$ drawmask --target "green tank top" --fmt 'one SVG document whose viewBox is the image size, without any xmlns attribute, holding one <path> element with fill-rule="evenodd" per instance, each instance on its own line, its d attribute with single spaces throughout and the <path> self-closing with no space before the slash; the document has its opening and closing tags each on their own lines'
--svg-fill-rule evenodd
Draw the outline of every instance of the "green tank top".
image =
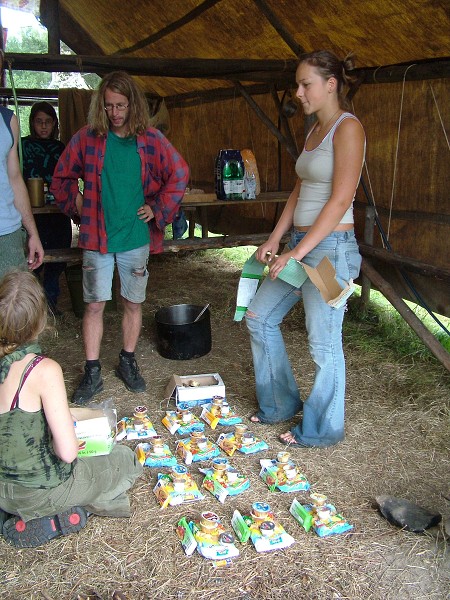
<svg viewBox="0 0 450 600">
<path fill-rule="evenodd" d="M 36 488 L 54 488 L 67 479 L 72 472 L 73 464 L 69 464 L 62 461 L 54 454 L 51 439 L 51 434 L 48 427 L 43 410 L 36 413 L 25 412 L 19 407 L 11 411 L 0 415 L 0 481 L 17 483 L 25 487 Z"/>
<path fill-rule="evenodd" d="M 25 412 L 18 406 L 19 398 L 16 393 L 17 401 L 10 411 L 0 415 L 0 481 L 20 484 L 25 487 L 43 489 L 53 488 L 66 481 L 71 474 L 75 463 L 68 464 L 57 457 L 53 450 L 51 433 L 43 410 L 36 412 Z M 21 386 L 25 380 L 21 379 Z"/>
</svg>

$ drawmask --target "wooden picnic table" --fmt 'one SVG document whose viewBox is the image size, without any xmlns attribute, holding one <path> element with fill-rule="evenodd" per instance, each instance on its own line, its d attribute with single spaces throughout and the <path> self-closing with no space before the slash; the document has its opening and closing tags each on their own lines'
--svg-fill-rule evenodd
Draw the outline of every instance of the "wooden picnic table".
<svg viewBox="0 0 450 600">
<path fill-rule="evenodd" d="M 258 245 L 267 239 L 268 234 L 255 234 L 229 235 L 208 237 L 208 215 L 209 209 L 219 207 L 232 207 L 238 205 L 243 206 L 270 203 L 285 203 L 291 192 L 266 192 L 261 194 L 254 200 L 218 200 L 215 194 L 207 193 L 186 193 L 181 205 L 187 214 L 187 219 L 189 223 L 189 238 L 177 240 L 164 240 L 164 252 L 177 252 L 181 250 L 197 250 L 202 249 L 232 247 L 246 245 Z M 76 248 L 46 250 L 44 262 L 62 262 L 75 263 L 81 261 L 81 250 Z M 33 214 L 49 214 L 61 212 L 56 204 L 48 204 L 42 207 L 32 207 Z M 201 225 L 202 238 L 195 237 L 194 233 L 196 221 Z"/>
</svg>

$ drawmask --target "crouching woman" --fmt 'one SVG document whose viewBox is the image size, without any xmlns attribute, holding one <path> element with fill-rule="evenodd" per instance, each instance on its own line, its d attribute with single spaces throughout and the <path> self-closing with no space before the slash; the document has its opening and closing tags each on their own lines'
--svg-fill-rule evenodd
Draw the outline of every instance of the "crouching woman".
<svg viewBox="0 0 450 600">
<path fill-rule="evenodd" d="M 58 363 L 42 354 L 37 339 L 47 325 L 47 305 L 44 292 L 38 280 L 30 273 L 13 271 L 0 280 L 0 521 L 4 538 L 17 547 L 36 547 L 55 537 L 77 531 L 85 525 L 89 513 L 103 516 L 130 517 L 130 503 L 126 492 L 143 471 L 131 449 L 124 446 L 115 446 L 109 455 L 85 458 L 77 457 L 78 443 L 68 403 L 62 371 Z"/>
</svg>

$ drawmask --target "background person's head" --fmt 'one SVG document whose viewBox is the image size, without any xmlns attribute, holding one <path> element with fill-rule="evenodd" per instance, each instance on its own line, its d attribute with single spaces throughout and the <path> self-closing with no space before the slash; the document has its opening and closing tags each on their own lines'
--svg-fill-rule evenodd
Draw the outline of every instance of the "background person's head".
<svg viewBox="0 0 450 600">
<path fill-rule="evenodd" d="M 91 101 L 88 120 L 90 126 L 98 135 L 105 134 L 111 129 L 119 129 L 120 134 L 125 133 L 131 137 L 142 133 L 148 128 L 150 119 L 148 103 L 142 91 L 131 77 L 125 71 L 116 71 L 108 74 L 103 78 Z"/>
<path fill-rule="evenodd" d="M 59 127 L 58 118 L 55 110 L 52 105 L 45 101 L 35 103 L 32 107 L 29 118 L 29 126 L 31 139 L 58 139 L 59 133 Z"/>
<path fill-rule="evenodd" d="M 36 340 L 46 327 L 47 323 L 47 301 L 42 287 L 35 275 L 29 272 L 12 270 L 0 280 L 0 359 L 20 347 Z"/>
<path fill-rule="evenodd" d="M 335 89 L 340 107 L 343 109 L 349 109 L 348 104 L 345 97 L 346 87 L 350 85 L 355 79 L 355 75 L 351 73 L 355 69 L 353 55 L 349 54 L 344 60 L 339 59 L 334 53 L 326 50 L 321 50 L 301 55 L 299 58 L 299 66 L 306 64 L 314 68 L 317 73 L 327 82 L 331 80 L 335 80 Z"/>
</svg>

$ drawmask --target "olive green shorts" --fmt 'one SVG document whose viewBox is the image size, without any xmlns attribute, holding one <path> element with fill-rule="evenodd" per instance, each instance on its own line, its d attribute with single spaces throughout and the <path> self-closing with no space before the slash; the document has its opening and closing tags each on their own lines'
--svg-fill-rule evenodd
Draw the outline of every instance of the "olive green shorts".
<svg viewBox="0 0 450 600">
<path fill-rule="evenodd" d="M 142 473 L 143 469 L 134 452 L 126 446 L 116 445 L 109 455 L 92 457 L 79 457 L 69 478 L 58 486 L 51 489 L 42 489 L 30 488 L 12 483 L 0 482 L 0 507 L 9 513 L 18 515 L 25 521 L 40 517 L 53 515 L 69 509 L 74 506 L 82 506 L 89 512 L 101 516 L 124 517 L 130 516 L 130 503 L 126 492 Z"/>
</svg>

